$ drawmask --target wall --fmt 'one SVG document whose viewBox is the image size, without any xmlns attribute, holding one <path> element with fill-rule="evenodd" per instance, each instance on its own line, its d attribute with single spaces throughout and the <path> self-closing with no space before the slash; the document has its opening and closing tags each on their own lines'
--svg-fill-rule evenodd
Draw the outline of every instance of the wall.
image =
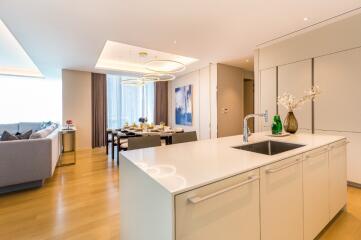
<svg viewBox="0 0 361 240">
<path fill-rule="evenodd" d="M 218 103 L 217 107 L 217 111 L 218 137 L 222 137 L 234 135 L 242 134 L 243 129 L 244 105 L 244 71 L 240 68 L 235 67 L 222 64 L 217 64 L 217 99 Z"/>
<path fill-rule="evenodd" d="M 348 146 L 348 181 L 361 185 L 361 166 L 359 158 L 361 151 L 361 134 L 359 124 L 361 118 L 358 110 L 358 104 L 361 100 L 359 92 L 360 86 L 361 44 L 361 13 L 350 17 L 341 19 L 337 22 L 332 23 L 272 45 L 261 47 L 255 51 L 255 81 L 256 89 L 255 100 L 257 110 L 264 108 L 264 100 L 267 96 L 274 95 L 266 100 L 276 106 L 275 86 L 264 88 L 265 72 L 281 70 L 288 67 L 286 79 L 279 81 L 282 74 L 278 76 L 278 83 L 282 83 L 290 91 L 300 91 L 300 86 L 306 83 L 311 85 L 312 81 L 321 88 L 321 94 L 315 102 L 314 107 L 307 110 L 313 122 L 313 128 L 315 133 L 346 136 L 351 143 Z M 262 123 L 258 122 L 256 130 L 262 130 Z M 274 73 L 272 77 L 277 78 Z M 273 81 L 277 87 L 277 82 Z M 262 93 L 268 90 L 265 94 Z"/>
<path fill-rule="evenodd" d="M 72 119 L 77 128 L 77 149 L 91 149 L 91 72 L 86 72 L 63 69 L 62 73 L 62 93 L 63 105 L 62 103 L 63 111 L 63 123 L 68 119 Z"/>
<path fill-rule="evenodd" d="M 217 136 L 216 129 L 216 118 L 215 114 L 216 110 L 216 101 L 214 97 L 216 95 L 215 90 L 216 92 L 215 66 L 213 63 L 208 66 L 203 68 L 179 77 L 173 81 L 169 82 L 168 88 L 169 106 L 169 118 L 170 126 L 174 128 L 182 128 L 186 131 L 197 131 L 198 139 L 206 139 Z M 193 122 L 192 126 L 188 126 L 176 125 L 175 120 L 175 88 L 190 84 L 193 86 Z"/>
<path fill-rule="evenodd" d="M 257 112 L 261 111 L 261 81 L 260 79 L 262 71 L 293 63 L 311 59 L 347 50 L 356 48 L 361 46 L 361 33 L 360 29 L 361 23 L 361 14 L 357 14 L 347 18 L 343 17 L 340 21 L 331 23 L 293 37 L 273 44 L 271 43 L 264 47 L 260 46 L 254 53 L 255 85 L 255 111 Z M 256 119 L 256 131 L 259 131 L 263 129 L 262 125 L 263 123 L 258 119 Z"/>
</svg>

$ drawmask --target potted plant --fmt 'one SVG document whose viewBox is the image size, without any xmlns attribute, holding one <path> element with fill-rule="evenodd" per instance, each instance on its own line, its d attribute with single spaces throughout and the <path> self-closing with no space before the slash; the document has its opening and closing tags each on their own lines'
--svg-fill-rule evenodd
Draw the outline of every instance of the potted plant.
<svg viewBox="0 0 361 240">
<path fill-rule="evenodd" d="M 318 86 L 314 86 L 311 90 L 307 91 L 306 91 L 304 96 L 298 99 L 297 99 L 292 95 L 289 93 L 285 92 L 282 96 L 278 96 L 277 103 L 278 105 L 282 105 L 284 107 L 288 110 L 288 113 L 284 121 L 284 130 L 289 133 L 296 133 L 298 129 L 298 123 L 296 118 L 294 114 L 294 110 L 300 107 L 306 102 L 310 100 L 314 100 L 316 96 L 320 94 L 320 90 Z"/>
</svg>

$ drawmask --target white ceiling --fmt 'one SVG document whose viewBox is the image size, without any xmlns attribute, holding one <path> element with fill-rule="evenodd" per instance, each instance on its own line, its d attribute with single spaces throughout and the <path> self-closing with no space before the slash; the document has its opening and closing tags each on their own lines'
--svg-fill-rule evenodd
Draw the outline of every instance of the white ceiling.
<svg viewBox="0 0 361 240">
<path fill-rule="evenodd" d="M 0 0 L 0 17 L 13 33 L 43 74 L 50 78 L 59 77 L 62 68 L 95 71 L 94 67 L 106 41 L 111 40 L 142 47 L 199 59 L 200 61 L 188 68 L 187 71 L 206 65 L 210 62 L 231 62 L 235 63 L 251 56 L 257 44 L 270 40 L 361 6 L 361 0 L 254 0 L 250 1 L 240 0 L 184 0 L 180 1 L 160 0 L 40 0 L 33 1 L 14 0 Z M 302 20 L 306 15 L 310 21 Z"/>
<path fill-rule="evenodd" d="M 197 59 L 182 56 L 153 50 L 135 46 L 112 41 L 107 41 L 96 64 L 95 68 L 104 70 L 117 71 L 136 74 L 142 73 L 149 74 L 155 72 L 147 69 L 146 64 L 150 63 L 151 61 L 158 60 L 164 61 L 161 65 L 163 69 L 170 70 L 174 69 L 174 64 L 176 64 L 175 68 L 179 68 L 179 63 L 183 64 L 186 66 L 198 61 Z M 173 63 L 169 63 L 163 60 L 167 60 L 176 61 Z"/>
</svg>

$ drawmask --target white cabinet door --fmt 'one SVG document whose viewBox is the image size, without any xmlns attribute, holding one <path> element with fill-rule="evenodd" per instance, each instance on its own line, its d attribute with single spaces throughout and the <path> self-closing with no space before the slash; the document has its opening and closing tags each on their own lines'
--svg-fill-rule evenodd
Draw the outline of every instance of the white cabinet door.
<svg viewBox="0 0 361 240">
<path fill-rule="evenodd" d="M 361 48 L 351 50 L 320 57 L 315 59 L 315 84 L 319 86 L 322 92 L 315 102 L 315 128 L 319 130 L 329 130 L 351 132 L 361 132 L 361 114 L 358 110 L 361 99 L 360 91 L 361 87 Z"/>
<path fill-rule="evenodd" d="M 329 171 L 328 150 L 328 146 L 314 150 L 305 154 L 305 157 L 303 163 L 303 180 L 304 202 L 304 240 L 312 240 L 319 234 L 329 221 Z"/>
<path fill-rule="evenodd" d="M 270 117 L 269 122 L 265 123 L 263 118 L 262 118 L 255 120 L 260 122 L 260 127 L 261 131 L 267 131 L 271 129 L 272 120 L 271 122 L 272 117 L 276 114 L 276 101 L 277 103 L 276 88 L 277 85 L 276 80 L 276 68 L 270 68 L 272 69 L 262 70 L 260 73 L 260 111 L 263 112 L 268 111 L 269 119 Z"/>
<path fill-rule="evenodd" d="M 252 171 L 230 178 L 200 188 L 175 196 L 175 203 L 176 235 L 176 240 L 219 240 L 221 239 L 234 240 L 244 239 L 251 240 L 260 240 L 259 189 L 259 168 Z"/>
<path fill-rule="evenodd" d="M 302 181 L 302 154 L 261 168 L 260 172 L 261 176 L 261 240 L 303 240 L 303 204 Z"/>
<path fill-rule="evenodd" d="M 347 157 L 346 148 L 346 140 L 343 140 L 336 143 L 330 145 L 329 160 L 329 184 L 330 190 L 329 188 L 330 210 L 330 216 L 331 220 L 346 204 L 347 198 L 347 188 L 346 165 L 346 161 Z"/>
<path fill-rule="evenodd" d="M 278 95 L 280 96 L 286 92 L 291 94 L 298 98 L 302 97 L 312 86 L 312 64 L 310 59 L 303 61 L 285 65 L 279 67 L 278 72 Z M 294 113 L 298 121 L 299 129 L 304 131 L 311 130 L 312 126 L 312 107 L 311 102 L 306 102 L 304 105 L 294 111 Z M 286 117 L 288 111 L 284 107 L 280 105 L 279 108 L 279 114 L 282 120 Z"/>
<path fill-rule="evenodd" d="M 326 131 L 316 130 L 316 134 L 334 135 L 339 136 L 345 136 L 350 143 L 347 146 L 347 159 L 346 163 L 347 167 L 347 180 L 353 183 L 361 184 L 361 163 L 360 159 L 361 153 L 361 133 L 340 132 L 332 131 Z"/>
</svg>

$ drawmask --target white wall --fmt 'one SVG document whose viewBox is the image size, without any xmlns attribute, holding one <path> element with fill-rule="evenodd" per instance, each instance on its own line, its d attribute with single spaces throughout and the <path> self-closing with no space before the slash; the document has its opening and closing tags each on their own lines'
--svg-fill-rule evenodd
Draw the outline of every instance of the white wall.
<svg viewBox="0 0 361 240">
<path fill-rule="evenodd" d="M 256 92 L 255 96 L 256 106 L 256 111 L 262 108 L 262 100 L 264 97 L 262 85 L 262 73 L 278 67 L 279 70 L 288 65 L 293 67 L 289 69 L 286 75 L 289 80 L 288 84 L 282 83 L 288 88 L 289 92 L 298 91 L 301 85 L 305 85 L 304 81 L 310 83 L 312 74 L 312 59 L 314 59 L 314 80 L 315 84 L 320 86 L 321 92 L 319 99 L 315 101 L 314 114 L 309 113 L 314 119 L 316 133 L 335 135 L 342 135 L 347 137 L 351 143 L 348 147 L 348 180 L 361 185 L 361 167 L 360 160 L 361 134 L 359 125 L 360 115 L 357 109 L 361 98 L 359 93 L 360 85 L 361 51 L 361 14 L 360 14 L 334 22 L 319 28 L 271 45 L 259 48 L 255 52 L 255 78 Z M 306 63 L 307 67 L 299 67 L 302 63 Z M 260 123 L 257 128 L 260 129 Z M 297 85 L 294 81 L 298 81 Z"/>
<path fill-rule="evenodd" d="M 0 76 L 0 123 L 33 122 L 52 121 L 57 122 L 61 122 L 61 107 L 62 105 L 61 100 L 62 88 L 60 79 L 47 79 L 24 77 L 4 76 Z"/>
<path fill-rule="evenodd" d="M 169 106 L 169 125 L 174 128 L 178 127 L 182 128 L 186 131 L 197 131 L 198 137 L 200 139 L 206 139 L 217 136 L 216 129 L 216 119 L 217 111 L 215 95 L 216 97 L 216 80 L 215 64 L 211 64 L 206 67 L 187 74 L 177 78 L 176 80 L 169 82 L 168 88 Z M 175 124 L 175 88 L 190 84 L 193 86 L 193 126 L 184 126 Z"/>
<path fill-rule="evenodd" d="M 91 81 L 91 72 L 86 72 L 70 70 L 62 70 L 62 87 L 63 97 L 62 95 L 63 103 L 63 125 L 67 119 L 72 119 L 77 128 L 77 149 L 91 149 Z"/>
</svg>

